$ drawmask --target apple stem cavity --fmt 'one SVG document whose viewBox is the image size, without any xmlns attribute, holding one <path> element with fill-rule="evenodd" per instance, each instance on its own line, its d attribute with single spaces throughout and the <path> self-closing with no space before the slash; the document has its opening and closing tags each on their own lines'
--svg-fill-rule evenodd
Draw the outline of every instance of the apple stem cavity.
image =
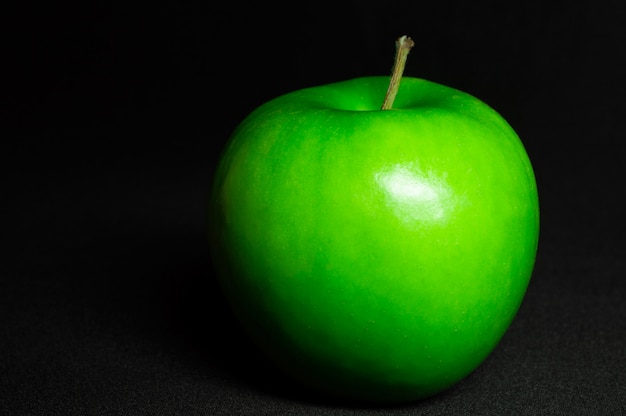
<svg viewBox="0 0 626 416">
<path fill-rule="evenodd" d="M 398 91 L 408 55 L 411 49 L 414 45 L 414 41 L 408 36 L 404 35 L 396 40 L 396 53 L 389 86 L 382 105 L 381 110 L 390 110 L 392 107 Z"/>
</svg>

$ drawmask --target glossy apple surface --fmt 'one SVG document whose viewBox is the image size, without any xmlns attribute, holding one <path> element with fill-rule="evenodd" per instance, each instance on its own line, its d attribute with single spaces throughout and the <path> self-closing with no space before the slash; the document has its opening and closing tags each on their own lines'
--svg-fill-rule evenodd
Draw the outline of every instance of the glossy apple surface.
<svg viewBox="0 0 626 416">
<path fill-rule="evenodd" d="M 210 216 L 213 258 L 225 293 L 249 335 L 280 368 L 305 384 L 340 397 L 383 402 L 399 402 L 424 398 L 450 387 L 473 371 L 494 349 L 515 316 L 529 283 L 538 243 L 539 205 L 532 165 L 519 138 L 503 118 L 481 101 L 457 90 L 420 79 L 404 77 L 393 110 L 378 110 L 388 85 L 388 77 L 369 77 L 296 91 L 267 102 L 248 116 L 231 136 L 217 170 L 210 203 Z"/>
</svg>

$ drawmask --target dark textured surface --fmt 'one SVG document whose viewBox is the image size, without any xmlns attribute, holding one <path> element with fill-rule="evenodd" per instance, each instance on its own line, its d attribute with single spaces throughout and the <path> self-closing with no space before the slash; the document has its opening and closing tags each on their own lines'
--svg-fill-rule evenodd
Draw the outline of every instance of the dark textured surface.
<svg viewBox="0 0 626 416">
<path fill-rule="evenodd" d="M 602 0 L 558 6 L 539 1 L 515 5 L 489 1 L 393 5 L 357 2 L 345 8 L 318 2 L 296 8 L 193 2 L 141 6 L 129 4 L 17 10 L 9 16 L 7 92 L 2 98 L 4 152 L 2 250 L 0 269 L 0 415 L 357 415 L 626 414 L 626 270 L 623 204 L 624 71 L 623 46 L 626 37 L 620 3 Z M 307 86 L 359 76 L 386 74 L 391 66 L 394 38 L 405 32 L 418 41 L 405 71 L 473 93 L 497 109 L 520 134 L 535 166 L 542 205 L 542 233 L 536 268 L 524 304 L 501 344 L 476 372 L 452 389 L 424 402 L 389 408 L 371 408 L 314 397 L 281 378 L 241 336 L 212 280 L 206 238 L 205 204 L 215 157 L 232 129 L 251 109 L 278 94 Z"/>
</svg>

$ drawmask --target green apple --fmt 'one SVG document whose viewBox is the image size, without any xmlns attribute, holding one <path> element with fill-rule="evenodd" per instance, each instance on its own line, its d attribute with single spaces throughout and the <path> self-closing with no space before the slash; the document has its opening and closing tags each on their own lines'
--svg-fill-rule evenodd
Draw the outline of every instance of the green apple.
<svg viewBox="0 0 626 416">
<path fill-rule="evenodd" d="M 226 295 L 248 334 L 278 367 L 307 386 L 344 398 L 392 403 L 425 398 L 450 387 L 471 373 L 493 350 L 513 320 L 525 294 L 535 260 L 539 228 L 539 204 L 532 166 L 519 138 L 506 121 L 485 103 L 461 91 L 421 79 L 404 77 L 391 110 L 379 109 L 388 86 L 389 77 L 367 77 L 291 92 L 260 106 L 241 123 L 227 144 L 216 173 L 210 203 L 212 252 L 218 275 Z"/>
</svg>

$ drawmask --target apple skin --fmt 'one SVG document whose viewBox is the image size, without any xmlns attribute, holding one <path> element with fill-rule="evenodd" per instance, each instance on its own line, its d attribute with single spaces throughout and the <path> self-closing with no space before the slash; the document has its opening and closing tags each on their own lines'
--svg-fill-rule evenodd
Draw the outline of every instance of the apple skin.
<svg viewBox="0 0 626 416">
<path fill-rule="evenodd" d="M 506 121 L 490 107 L 466 93 L 421 79 L 404 77 L 392 111 L 378 110 L 388 85 L 388 77 L 367 77 L 291 92 L 260 106 L 241 123 L 228 142 L 217 169 L 210 200 L 212 255 L 224 293 L 248 334 L 280 369 L 311 388 L 342 398 L 384 403 L 398 403 L 426 398 L 452 386 L 476 369 L 496 346 L 517 313 L 532 274 L 539 236 L 539 202 L 533 169 L 521 141 Z"/>
</svg>

